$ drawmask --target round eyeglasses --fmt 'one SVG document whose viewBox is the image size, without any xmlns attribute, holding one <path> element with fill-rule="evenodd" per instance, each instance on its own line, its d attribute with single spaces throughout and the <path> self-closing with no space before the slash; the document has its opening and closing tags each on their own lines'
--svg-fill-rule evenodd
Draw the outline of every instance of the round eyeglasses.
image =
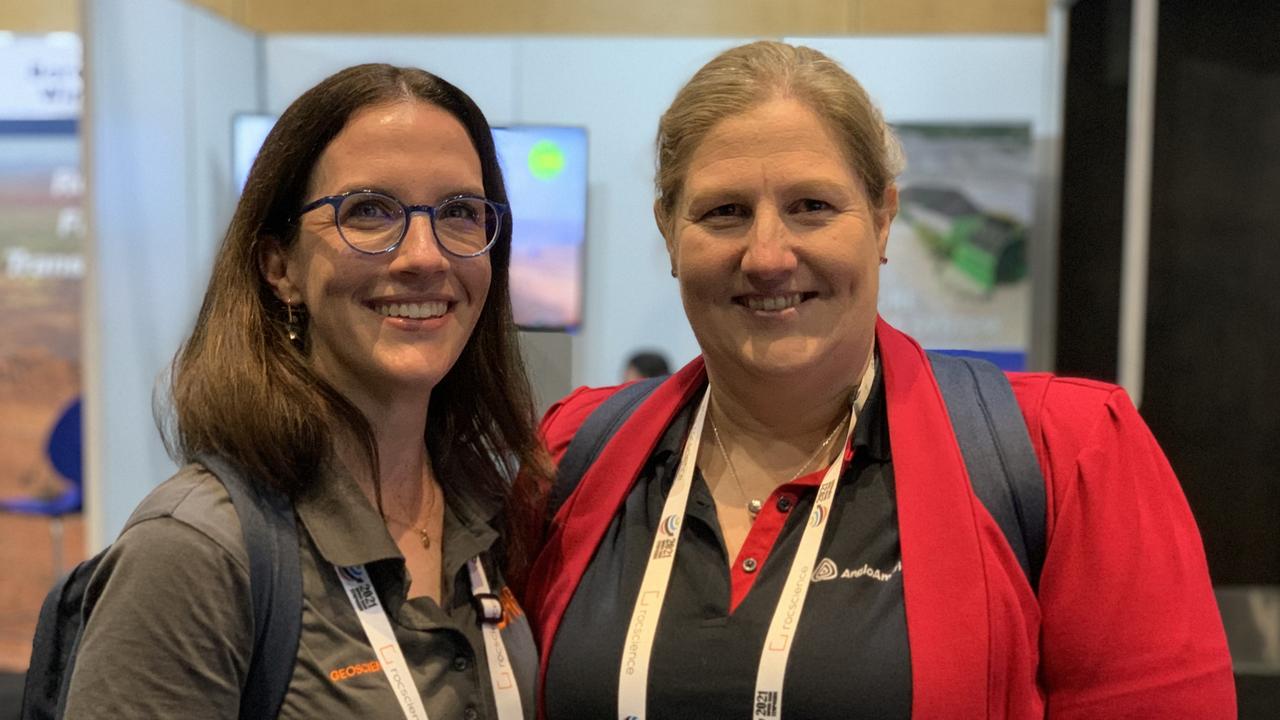
<svg viewBox="0 0 1280 720">
<path fill-rule="evenodd" d="M 299 210 L 297 217 L 323 206 L 331 206 L 334 211 L 334 223 L 344 242 L 354 250 L 367 254 L 381 254 L 396 251 L 406 235 L 411 217 L 414 213 L 425 213 L 429 219 L 438 246 L 451 255 L 466 258 L 483 255 L 492 248 L 500 232 L 503 217 L 509 206 L 476 196 L 462 195 L 449 198 L 437 205 L 407 205 L 386 194 L 369 190 L 357 190 L 317 199 Z"/>
</svg>

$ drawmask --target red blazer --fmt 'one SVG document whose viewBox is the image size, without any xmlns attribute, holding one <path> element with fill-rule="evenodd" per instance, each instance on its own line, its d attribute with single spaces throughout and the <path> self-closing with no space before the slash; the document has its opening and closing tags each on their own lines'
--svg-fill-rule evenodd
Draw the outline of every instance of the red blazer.
<svg viewBox="0 0 1280 720">
<path fill-rule="evenodd" d="M 1201 720 L 1236 718 L 1231 663 L 1196 524 L 1166 458 L 1122 389 L 1104 383 L 1016 372 L 1009 376 L 1045 476 L 1047 499 L 1047 548 L 1038 597 L 1033 593 L 1004 536 L 973 491 L 925 353 L 914 341 L 880 320 L 876 333 L 885 387 L 899 520 L 906 616 L 912 671 L 912 717 L 918 720 L 973 718 L 1142 718 Z M 603 535 L 673 415 L 707 383 L 703 363 L 697 358 L 653 392 L 614 436 L 554 520 L 549 538 L 533 569 L 526 603 L 542 653 L 540 683 L 562 616 Z M 543 436 L 557 461 L 581 423 L 614 389 L 579 390 L 553 407 L 543 420 Z"/>
</svg>

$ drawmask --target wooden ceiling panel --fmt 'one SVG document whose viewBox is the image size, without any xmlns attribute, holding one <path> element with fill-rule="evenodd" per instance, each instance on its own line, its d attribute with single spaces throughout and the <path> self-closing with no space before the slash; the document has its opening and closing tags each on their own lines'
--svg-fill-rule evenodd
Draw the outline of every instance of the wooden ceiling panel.
<svg viewBox="0 0 1280 720">
<path fill-rule="evenodd" d="M 890 0 L 865 0 L 859 3 L 857 22 L 859 32 L 867 34 L 964 33 L 982 34 L 1046 33 L 1048 6 L 1044 0 Z"/>
<path fill-rule="evenodd" d="M 938 33 L 1045 33 L 1047 13 L 1046 0 L 763 0 L 490 0 L 481 3 L 462 0 L 361 0 L 357 2 L 316 2 L 312 0 L 190 0 L 253 30 L 271 33 L 529 34 L 696 36 L 758 36 Z"/>
<path fill-rule="evenodd" d="M 0 4 L 0 30 L 20 33 L 75 32 L 79 32 L 79 0 L 2 0 Z"/>
</svg>

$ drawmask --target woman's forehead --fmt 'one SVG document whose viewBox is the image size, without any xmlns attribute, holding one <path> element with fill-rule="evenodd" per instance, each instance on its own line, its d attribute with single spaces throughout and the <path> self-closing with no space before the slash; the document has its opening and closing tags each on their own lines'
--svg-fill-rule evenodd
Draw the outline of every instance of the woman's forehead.
<svg viewBox="0 0 1280 720">
<path fill-rule="evenodd" d="M 846 160 L 847 154 L 825 120 L 805 104 L 789 99 L 775 100 L 747 111 L 723 119 L 712 128 L 693 151 L 686 167 L 684 182 L 686 192 L 695 191 L 702 186 L 722 184 L 726 182 L 749 182 L 759 175 L 788 175 L 800 180 L 851 181 L 857 178 Z"/>
<path fill-rule="evenodd" d="M 429 181 L 433 184 L 443 183 L 458 191 L 479 194 L 483 193 L 483 179 L 480 158 L 465 127 L 452 114 L 436 105 L 414 100 L 369 106 L 353 113 L 349 121 L 319 156 L 309 183 L 312 194 L 345 191 L 358 186 L 393 190 L 413 188 Z"/>
</svg>

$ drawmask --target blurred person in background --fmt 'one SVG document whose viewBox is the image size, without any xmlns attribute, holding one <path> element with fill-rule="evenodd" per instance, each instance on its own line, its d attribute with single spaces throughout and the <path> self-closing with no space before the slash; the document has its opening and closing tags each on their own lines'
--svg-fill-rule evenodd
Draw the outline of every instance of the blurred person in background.
<svg viewBox="0 0 1280 720">
<path fill-rule="evenodd" d="M 624 371 L 623 382 L 631 382 L 637 380 L 664 376 L 670 374 L 669 363 L 664 355 L 656 351 L 639 351 L 629 357 Z"/>
<path fill-rule="evenodd" d="M 546 717 L 759 718 L 1234 718 L 1233 674 L 1197 528 L 1166 459 L 1122 388 L 1042 373 L 999 374 L 1011 418 L 1040 470 L 1030 476 L 1042 505 L 1043 567 L 1027 572 L 1007 535 L 975 494 L 931 360 L 916 342 L 877 316 L 878 281 L 897 204 L 895 177 L 902 167 L 897 142 L 860 84 L 833 61 L 813 49 L 761 41 L 726 51 L 699 70 L 678 94 L 658 126 L 655 214 L 701 355 L 652 391 L 604 446 L 555 515 L 524 594 L 541 648 L 541 706 Z M 540 430 L 558 463 L 586 420 L 620 389 L 580 389 L 550 408 Z M 551 489 L 530 480 L 522 498 L 528 518 L 538 519 Z"/>
<path fill-rule="evenodd" d="M 516 344 L 508 291 L 511 226 L 502 178 L 488 123 L 471 98 L 449 83 L 420 69 L 365 64 L 341 71 L 307 91 L 285 110 L 261 148 L 219 253 L 195 328 L 175 360 L 172 378 L 172 447 L 187 465 L 144 500 L 91 579 L 86 601 L 87 621 L 70 685 L 67 718 L 236 718 L 255 648 L 246 545 L 226 489 L 199 458 L 214 456 L 285 497 L 297 519 L 302 595 L 301 632 L 279 718 L 530 717 L 536 657 L 528 624 L 497 569 L 508 538 L 500 517 L 516 462 L 528 471 L 540 461 L 530 396 Z M 377 622 L 389 633 L 375 642 Z"/>
</svg>

